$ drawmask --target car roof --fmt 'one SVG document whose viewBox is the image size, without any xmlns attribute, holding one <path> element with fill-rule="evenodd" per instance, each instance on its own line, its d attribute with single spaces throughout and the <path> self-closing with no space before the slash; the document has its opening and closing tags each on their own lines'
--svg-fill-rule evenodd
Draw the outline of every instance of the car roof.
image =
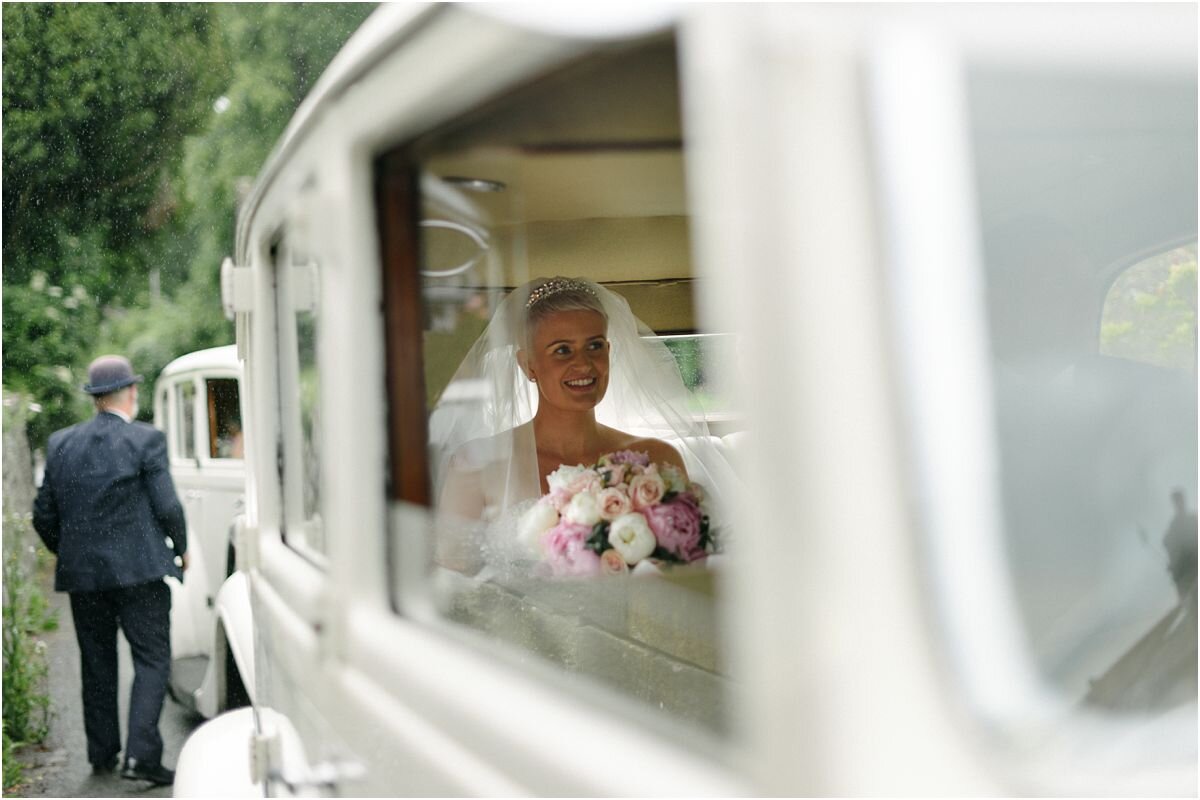
<svg viewBox="0 0 1200 800">
<path fill-rule="evenodd" d="M 241 368 L 237 356 L 237 345 L 226 345 L 192 352 L 178 357 L 166 365 L 160 374 L 160 379 L 187 372 L 204 370 L 233 371 L 240 372 Z"/>
</svg>

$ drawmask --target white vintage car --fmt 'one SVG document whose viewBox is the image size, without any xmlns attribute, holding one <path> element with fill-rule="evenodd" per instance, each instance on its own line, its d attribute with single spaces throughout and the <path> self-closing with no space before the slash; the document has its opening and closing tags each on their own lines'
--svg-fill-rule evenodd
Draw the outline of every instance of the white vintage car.
<svg viewBox="0 0 1200 800">
<path fill-rule="evenodd" d="M 234 532 L 237 574 L 254 612 L 252 707 L 220 715 L 193 734 L 179 759 L 177 796 L 268 795 L 1183 795 L 1197 792 L 1195 524 L 1196 450 L 1197 13 L 1195 5 L 384 4 L 345 47 L 299 110 L 244 203 L 221 290 L 244 367 L 246 505 Z M 432 556 L 443 527 L 435 486 L 445 409 L 492 403 L 489 386 L 450 378 L 501 299 L 531 277 L 584 275 L 618 293 L 688 364 L 696 412 L 707 415 L 733 535 L 721 566 L 607 580 L 498 577 L 449 569 Z"/>
<path fill-rule="evenodd" d="M 234 344 L 191 353 L 171 361 L 161 372 L 154 391 L 154 424 L 166 433 L 171 473 L 184 508 L 189 530 L 189 567 L 183 583 L 168 578 L 172 591 L 172 662 L 170 692 L 179 703 L 207 717 L 248 703 L 253 689 L 253 651 L 250 612 L 245 575 L 235 575 L 233 524 L 245 497 L 245 468 L 241 403 L 241 367 Z"/>
</svg>

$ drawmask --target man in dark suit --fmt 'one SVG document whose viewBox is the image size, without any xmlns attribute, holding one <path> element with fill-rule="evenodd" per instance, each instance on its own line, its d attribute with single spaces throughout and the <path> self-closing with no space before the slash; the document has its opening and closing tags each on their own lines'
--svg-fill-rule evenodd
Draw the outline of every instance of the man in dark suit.
<svg viewBox="0 0 1200 800">
<path fill-rule="evenodd" d="M 170 574 L 181 580 L 187 564 L 186 520 L 169 474 L 165 435 L 148 424 L 133 421 L 138 411 L 138 381 L 127 358 L 110 355 L 93 360 L 84 391 L 94 396 L 97 414 L 89 421 L 55 432 L 48 441 L 44 479 L 34 503 L 33 525 L 49 550 L 56 554 L 55 590 L 68 592 L 81 656 L 82 694 L 89 761 L 97 774 L 115 770 L 120 749 L 117 691 L 117 631 L 119 626 L 131 646 L 135 672 L 131 695 L 123 777 L 163 785 L 173 783 L 174 772 L 161 766 L 163 743 L 157 726 L 170 674 L 170 589 L 162 578 Z"/>
</svg>

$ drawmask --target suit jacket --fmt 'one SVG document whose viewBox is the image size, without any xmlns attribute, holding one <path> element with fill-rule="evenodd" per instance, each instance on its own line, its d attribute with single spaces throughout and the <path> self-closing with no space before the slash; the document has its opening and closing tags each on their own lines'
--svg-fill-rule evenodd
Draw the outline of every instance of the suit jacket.
<svg viewBox="0 0 1200 800">
<path fill-rule="evenodd" d="M 91 420 L 53 433 L 49 440 L 44 478 L 34 503 L 33 524 L 46 547 L 57 555 L 55 590 L 68 592 L 101 590 L 141 584 L 172 575 L 182 580 L 182 571 L 173 561 L 187 549 L 186 521 L 169 473 L 165 434 L 151 426 L 140 422 L 127 423 L 115 414 L 101 412 Z"/>
</svg>

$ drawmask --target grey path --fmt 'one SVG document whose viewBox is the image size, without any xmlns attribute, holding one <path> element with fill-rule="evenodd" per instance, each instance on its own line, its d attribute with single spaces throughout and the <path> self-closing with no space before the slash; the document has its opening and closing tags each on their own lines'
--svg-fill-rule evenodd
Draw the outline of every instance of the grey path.
<svg viewBox="0 0 1200 800">
<path fill-rule="evenodd" d="M 148 783 L 123 780 L 116 773 L 106 776 L 93 776 L 87 759 L 80 692 L 80 669 L 79 656 L 67 595 L 53 592 L 46 586 L 44 590 L 52 606 L 58 610 L 59 628 L 46 636 L 49 671 L 49 688 L 54 710 L 49 738 L 40 748 L 24 748 L 21 757 L 26 764 L 24 784 L 18 797 L 171 797 L 171 787 L 150 787 Z M 164 765 L 173 767 L 185 739 L 203 720 L 182 708 L 168 697 L 159 723 L 164 740 Z M 121 636 L 119 655 L 121 726 L 124 740 L 129 690 L 132 680 L 132 664 L 128 645 Z"/>
</svg>

